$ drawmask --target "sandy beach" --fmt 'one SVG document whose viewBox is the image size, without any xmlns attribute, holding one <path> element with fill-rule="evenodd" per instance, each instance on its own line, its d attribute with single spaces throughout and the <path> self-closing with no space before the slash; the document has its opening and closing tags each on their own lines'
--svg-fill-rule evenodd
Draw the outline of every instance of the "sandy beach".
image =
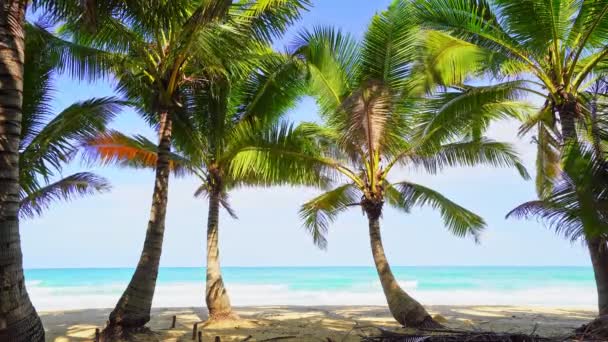
<svg viewBox="0 0 608 342">
<path fill-rule="evenodd" d="M 203 341 L 213 341 L 214 336 L 220 336 L 222 341 L 241 341 L 249 337 L 248 341 L 262 341 L 281 337 L 281 341 L 327 341 L 328 336 L 332 341 L 358 341 L 362 335 L 378 333 L 377 327 L 392 329 L 399 328 L 385 307 L 373 306 L 258 306 L 237 308 L 241 321 L 223 326 L 203 326 Z M 444 324 L 451 328 L 461 328 L 475 330 L 491 330 L 499 332 L 519 332 L 530 333 L 535 329 L 538 334 L 545 336 L 565 336 L 575 328 L 591 320 L 595 314 L 591 309 L 512 306 L 430 306 L 429 310 L 434 315 L 441 315 L 440 319 L 445 319 Z M 54 342 L 83 341 L 92 341 L 96 328 L 102 328 L 111 309 L 89 309 L 69 311 L 49 311 L 40 313 L 46 330 L 46 340 Z M 191 341 L 193 324 L 203 322 L 206 318 L 206 310 L 201 308 L 153 308 L 152 319 L 149 325 L 157 334 L 156 341 Z M 178 319 L 175 329 L 170 329 L 174 314 Z"/>
</svg>

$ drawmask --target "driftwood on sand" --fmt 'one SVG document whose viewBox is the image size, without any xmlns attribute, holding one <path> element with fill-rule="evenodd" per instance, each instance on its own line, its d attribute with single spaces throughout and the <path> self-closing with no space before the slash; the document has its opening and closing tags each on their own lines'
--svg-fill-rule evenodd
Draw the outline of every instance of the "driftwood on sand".
<svg viewBox="0 0 608 342">
<path fill-rule="evenodd" d="M 413 333 L 406 333 L 387 330 L 378 327 L 379 334 L 362 337 L 362 341 L 367 342 L 466 342 L 545 342 L 556 341 L 551 339 L 538 336 L 532 332 L 531 334 L 515 333 L 503 333 L 459 330 L 441 329 L 421 329 Z"/>
</svg>

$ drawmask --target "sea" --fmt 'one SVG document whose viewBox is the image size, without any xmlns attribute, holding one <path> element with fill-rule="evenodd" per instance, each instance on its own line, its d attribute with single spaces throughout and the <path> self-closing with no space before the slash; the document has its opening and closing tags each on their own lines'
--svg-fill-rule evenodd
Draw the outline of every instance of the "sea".
<svg viewBox="0 0 608 342">
<path fill-rule="evenodd" d="M 587 267 L 438 267 L 393 267 L 393 272 L 403 288 L 421 302 L 427 305 L 513 305 L 594 308 L 597 302 L 592 269 Z M 223 267 L 224 281 L 234 306 L 293 305 L 318 306 L 325 305 L 385 305 L 385 299 L 374 267 Z M 57 310 L 113 307 L 130 280 L 134 270 L 129 268 L 79 268 L 75 269 L 29 269 L 25 271 L 27 287 L 33 302 L 38 310 Z M 158 307 L 194 307 L 204 305 L 205 268 L 160 268 L 153 306 Z"/>
</svg>

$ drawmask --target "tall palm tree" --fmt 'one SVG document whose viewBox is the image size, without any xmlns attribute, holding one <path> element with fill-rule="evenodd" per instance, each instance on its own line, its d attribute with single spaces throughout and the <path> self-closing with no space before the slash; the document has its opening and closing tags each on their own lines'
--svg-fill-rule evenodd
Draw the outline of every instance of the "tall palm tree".
<svg viewBox="0 0 608 342">
<path fill-rule="evenodd" d="M 427 30 L 427 57 L 429 72 L 440 82 L 463 84 L 466 77 L 488 75 L 500 78 L 516 78 L 526 82 L 517 86 L 522 90 L 543 98 L 545 102 L 540 111 L 524 122 L 522 133 L 537 127 L 537 192 L 541 198 L 551 195 L 553 181 L 560 176 L 560 152 L 567 143 L 579 140 L 578 132 L 585 131 L 585 122 L 590 119 L 591 107 L 587 94 L 590 87 L 605 71 L 608 54 L 608 2 L 597 0 L 576 1 L 572 0 L 547 1 L 537 0 L 515 1 L 500 0 L 482 1 L 454 0 L 416 0 L 417 17 Z M 608 245 L 599 237 L 589 236 L 586 243 L 604 247 L 590 249 L 592 260 L 608 258 Z M 608 279 L 608 267 L 594 267 L 597 279 Z M 597 283 L 598 289 L 608 285 Z"/>
<path fill-rule="evenodd" d="M 0 259 L 0 282 L 3 286 L 3 294 L 0 298 L 0 340 L 17 341 L 44 341 L 44 329 L 25 289 L 20 242 L 18 212 L 28 191 L 34 191 L 34 174 L 42 175 L 50 167 L 58 168 L 50 158 L 57 158 L 66 152 L 71 139 L 87 130 L 98 129 L 110 118 L 115 108 L 112 99 L 103 99 L 75 105 L 70 111 L 72 116 L 87 112 L 89 116 L 80 128 L 72 123 L 68 125 L 57 119 L 45 130 L 40 131 L 42 123 L 37 121 L 42 113 L 35 103 L 40 90 L 35 69 L 44 66 L 76 76 L 86 75 L 94 77 L 102 71 L 104 58 L 94 51 L 58 39 L 41 27 L 25 23 L 24 17 L 26 1 L 3 1 L 0 7 L 0 34 L 5 45 L 0 54 L 1 83 L 0 96 L 0 179 L 0 243 L 6 247 Z M 39 160 L 32 164 L 28 161 L 21 161 L 20 157 L 27 158 L 37 153 L 32 152 L 34 148 L 40 148 Z M 31 140 L 39 133 L 44 133 L 49 141 Z M 46 198 L 65 195 L 56 188 L 54 194 L 48 193 Z M 107 115 L 91 121 L 93 112 Z M 79 179 L 79 183 L 86 179 L 95 180 L 83 173 Z M 28 62 L 26 53 L 37 52 Z M 27 81 L 31 89 L 22 88 Z M 19 177 L 32 177 L 21 182 Z M 31 206 L 30 209 L 38 210 L 42 207 Z M 26 170 L 31 165 L 38 170 Z M 27 31 L 27 43 L 23 38 Z M 44 64 L 37 65 L 42 60 Z"/>
<path fill-rule="evenodd" d="M 26 291 L 23 271 L 18 216 L 20 196 L 19 179 L 19 152 L 23 95 L 23 66 L 25 62 L 24 52 L 25 48 L 24 31 L 26 5 L 25 1 L 10 0 L 0 3 L 0 35 L 3 41 L 3 47 L 0 51 L 0 170 L 0 229 L 0 244 L 4 245 L 0 260 L 0 282 L 3 288 L 3 294 L 0 298 L 0 340 L 13 341 L 29 341 L 40 342 L 44 341 L 44 329 Z"/>
<path fill-rule="evenodd" d="M 186 139 L 176 136 L 174 144 L 180 152 L 171 156 L 172 170 L 177 174 L 185 172 L 198 176 L 202 183 L 194 195 L 207 198 L 209 205 L 207 236 L 206 302 L 210 320 L 233 319 L 237 317 L 233 310 L 221 274 L 219 254 L 219 211 L 222 206 L 232 217 L 236 218 L 235 212 L 231 209 L 228 199 L 229 191 L 245 186 L 263 186 L 287 184 L 298 184 L 313 185 L 322 184 L 323 177 L 319 177 L 314 163 L 306 163 L 300 156 L 315 156 L 316 147 L 302 130 L 294 129 L 286 123 L 276 123 L 294 104 L 298 96 L 302 94 L 304 79 L 299 62 L 275 53 L 266 48 L 260 56 L 254 56 L 254 62 L 244 62 L 245 55 L 238 61 L 228 61 L 234 68 L 229 68 L 224 75 L 208 76 L 206 83 L 190 89 L 184 109 L 191 120 L 192 132 Z M 115 132 L 95 139 L 87 145 L 88 156 L 104 163 L 114 163 L 128 167 L 151 167 L 158 156 L 158 149 L 148 140 L 143 137 L 128 137 Z M 247 63 L 249 71 L 244 72 L 241 67 Z"/>
<path fill-rule="evenodd" d="M 105 331 L 107 335 L 122 334 L 145 325 L 150 319 L 150 311 L 157 278 L 165 226 L 170 167 L 169 160 L 173 130 L 188 129 L 180 123 L 179 111 L 183 104 L 183 97 L 187 87 L 204 81 L 198 73 L 202 69 L 221 68 L 222 56 L 232 56 L 246 52 L 250 45 L 266 42 L 280 34 L 296 19 L 306 4 L 306 0 L 287 0 L 241 1 L 231 7 L 231 0 L 212 1 L 208 0 L 187 1 L 181 0 L 126 3 L 113 17 L 103 18 L 96 24 L 96 30 L 82 30 L 83 22 L 76 20 L 65 25 L 62 30 L 73 37 L 75 42 L 124 56 L 123 60 L 115 69 L 119 84 L 118 90 L 136 104 L 144 119 L 157 127 L 159 136 L 155 182 L 150 219 L 140 259 L 130 283 L 110 315 L 109 324 Z"/>
<path fill-rule="evenodd" d="M 308 132 L 317 138 L 319 145 L 323 147 L 324 155 L 319 161 L 330 178 L 336 172 L 345 182 L 334 189 L 313 199 L 302 206 L 301 216 L 315 243 L 324 249 L 327 243 L 325 236 L 329 224 L 340 212 L 355 206 L 361 207 L 368 218 L 370 243 L 374 261 L 391 314 L 401 324 L 410 327 L 434 327 L 439 325 L 420 304 L 400 287 L 392 272 L 382 244 L 380 229 L 380 220 L 385 203 L 406 212 L 412 207 L 428 205 L 439 210 L 448 229 L 457 236 L 477 236 L 485 224 L 482 218 L 451 201 L 436 191 L 410 181 L 392 182 L 388 178 L 397 165 L 419 167 L 433 173 L 446 166 L 485 164 L 521 167 L 520 161 L 510 146 L 478 136 L 458 140 L 452 135 L 442 136 L 438 133 L 416 134 L 420 115 L 441 115 L 432 110 L 433 106 L 419 98 L 425 94 L 417 76 L 412 71 L 412 62 L 416 53 L 416 28 L 412 23 L 411 9 L 406 1 L 396 2 L 386 11 L 374 16 L 361 42 L 330 28 L 320 28 L 301 34 L 293 52 L 308 63 L 311 92 L 316 98 L 326 125 L 322 127 L 312 124 L 307 125 Z M 493 100 L 483 104 L 499 103 Z"/>
</svg>

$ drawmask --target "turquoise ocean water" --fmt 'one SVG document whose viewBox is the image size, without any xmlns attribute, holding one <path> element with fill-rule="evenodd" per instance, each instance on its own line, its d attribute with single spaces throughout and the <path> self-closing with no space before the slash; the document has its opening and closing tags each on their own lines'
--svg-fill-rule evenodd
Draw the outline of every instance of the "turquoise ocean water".
<svg viewBox="0 0 608 342">
<path fill-rule="evenodd" d="M 492 305 L 534 305 L 592 307 L 596 301 L 592 270 L 588 267 L 394 267 L 393 272 L 402 286 L 425 304 L 439 304 L 462 305 L 469 304 Z M 368 267 L 225 267 L 223 271 L 225 283 L 235 305 L 382 305 L 384 300 L 375 269 Z M 133 269 L 123 268 L 101 269 L 26 269 L 27 287 L 38 310 L 72 309 L 112 307 L 130 279 Z M 204 303 L 203 295 L 205 272 L 204 268 L 161 268 L 153 306 L 165 307 L 198 306 Z"/>
</svg>

